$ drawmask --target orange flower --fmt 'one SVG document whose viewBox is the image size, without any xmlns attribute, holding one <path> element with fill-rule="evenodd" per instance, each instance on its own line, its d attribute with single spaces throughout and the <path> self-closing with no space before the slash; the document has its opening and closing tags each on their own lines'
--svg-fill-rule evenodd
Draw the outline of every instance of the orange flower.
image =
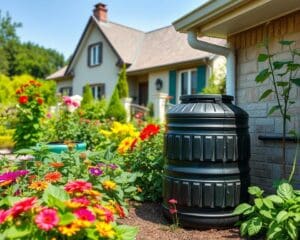
<svg viewBox="0 0 300 240">
<path fill-rule="evenodd" d="M 45 190 L 47 188 L 48 184 L 47 182 L 43 181 L 34 181 L 36 182 L 32 182 L 29 186 L 29 188 L 34 190 L 41 191 Z"/>
<path fill-rule="evenodd" d="M 45 175 L 45 180 L 52 183 L 53 182 L 57 182 L 61 179 L 62 175 L 60 172 L 56 171 L 54 172 L 50 172 Z"/>
<path fill-rule="evenodd" d="M 59 168 L 64 166 L 65 165 L 61 162 L 53 162 L 49 164 L 51 166 L 55 168 Z"/>
</svg>

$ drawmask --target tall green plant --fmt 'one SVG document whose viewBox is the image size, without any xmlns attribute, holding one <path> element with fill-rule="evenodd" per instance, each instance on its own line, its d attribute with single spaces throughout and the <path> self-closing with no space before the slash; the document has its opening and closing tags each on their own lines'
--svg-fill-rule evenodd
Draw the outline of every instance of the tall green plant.
<svg viewBox="0 0 300 240">
<path fill-rule="evenodd" d="M 129 95 L 128 85 L 126 73 L 126 65 L 124 64 L 119 74 L 118 82 L 117 87 L 118 87 L 119 95 L 120 98 L 127 98 Z"/>
<path fill-rule="evenodd" d="M 290 55 L 290 60 L 276 60 L 276 54 L 271 54 L 268 43 L 264 44 L 266 52 L 259 54 L 258 58 L 258 62 L 264 63 L 268 64 L 257 76 L 255 80 L 258 83 L 263 83 L 268 79 L 271 81 L 272 87 L 264 91 L 260 97 L 259 102 L 266 98 L 272 94 L 274 94 L 276 101 L 276 105 L 272 106 L 267 114 L 270 115 L 276 111 L 279 111 L 281 116 L 283 120 L 282 125 L 283 132 L 282 149 L 282 162 L 283 170 L 282 177 L 286 179 L 286 137 L 287 133 L 286 129 L 287 121 L 291 121 L 291 117 L 289 113 L 289 107 L 296 102 L 290 99 L 290 93 L 293 86 L 294 85 L 300 86 L 300 78 L 297 78 L 297 74 L 300 68 L 300 64 L 296 60 L 296 56 L 300 56 L 300 52 L 296 49 L 292 47 L 295 41 L 285 41 L 283 40 L 278 43 L 283 47 L 287 47 Z"/>
<path fill-rule="evenodd" d="M 89 84 L 86 84 L 84 88 L 83 97 L 81 104 L 81 106 L 86 106 L 92 104 L 94 100 L 91 88 Z"/>
<path fill-rule="evenodd" d="M 122 122 L 126 120 L 126 112 L 123 105 L 120 100 L 119 93 L 117 85 L 114 90 L 113 94 L 110 100 L 109 105 L 106 112 L 106 116 L 109 118 L 113 118 L 118 121 L 120 121 Z"/>
</svg>

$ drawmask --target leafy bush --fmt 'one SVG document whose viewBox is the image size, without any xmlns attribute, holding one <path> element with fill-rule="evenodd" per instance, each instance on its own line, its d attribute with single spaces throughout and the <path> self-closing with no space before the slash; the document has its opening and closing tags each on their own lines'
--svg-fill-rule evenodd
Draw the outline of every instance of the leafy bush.
<svg viewBox="0 0 300 240">
<path fill-rule="evenodd" d="M 126 112 L 123 105 L 120 100 L 119 94 L 117 86 L 116 86 L 114 90 L 113 94 L 110 100 L 106 113 L 106 117 L 111 118 L 112 118 L 117 121 L 124 122 L 126 119 Z"/>
<path fill-rule="evenodd" d="M 256 236 L 259 234 L 266 234 L 267 239 L 272 239 L 289 240 L 287 239 L 297 240 L 299 235 L 300 223 L 300 190 L 294 190 L 292 186 L 289 183 L 283 182 L 277 187 L 277 194 L 263 197 L 263 190 L 255 186 L 249 187 L 248 191 L 254 198 L 254 204 L 243 203 L 236 207 L 234 213 L 237 215 L 242 215 L 242 221 L 238 222 L 240 226 L 240 231 L 242 236 Z"/>
<path fill-rule="evenodd" d="M 92 102 L 94 103 L 83 105 L 81 106 L 80 111 L 80 116 L 86 119 L 104 121 L 107 105 L 107 103 L 105 99 L 101 99 L 103 100 L 96 100 Z"/>
<path fill-rule="evenodd" d="M 128 86 L 126 72 L 126 65 L 124 64 L 121 71 L 120 70 L 117 86 L 119 94 L 119 97 L 122 98 L 127 98 L 129 94 L 128 93 L 129 89 L 128 91 Z"/>
<path fill-rule="evenodd" d="M 25 148 L 27 147 L 34 146 L 39 140 L 41 136 L 41 129 L 40 120 L 44 113 L 43 106 L 42 106 L 44 101 L 42 97 L 39 89 L 41 85 L 38 81 L 30 80 L 29 82 L 22 85 L 21 88 L 17 89 L 16 94 L 19 103 L 17 106 L 17 115 L 18 121 L 16 125 L 16 130 L 15 130 L 13 138 L 15 142 L 15 149 Z"/>
<path fill-rule="evenodd" d="M 92 104 L 94 100 L 91 88 L 89 84 L 86 84 L 84 88 L 83 97 L 81 104 L 82 107 L 84 107 L 84 106 Z"/>
<path fill-rule="evenodd" d="M 204 94 L 224 94 L 225 92 L 225 78 L 221 79 L 217 79 L 215 74 L 213 72 L 212 74 L 208 80 L 208 86 L 203 89 L 202 92 Z"/>
</svg>

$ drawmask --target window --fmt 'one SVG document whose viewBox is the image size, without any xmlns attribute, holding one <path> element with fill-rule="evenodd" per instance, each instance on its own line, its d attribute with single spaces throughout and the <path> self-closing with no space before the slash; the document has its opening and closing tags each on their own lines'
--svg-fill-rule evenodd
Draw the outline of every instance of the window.
<svg viewBox="0 0 300 240">
<path fill-rule="evenodd" d="M 180 92 L 179 90 L 179 95 L 196 94 L 197 94 L 197 73 L 196 69 L 191 69 L 193 70 L 186 70 L 179 72 L 179 86 Z"/>
<path fill-rule="evenodd" d="M 60 92 L 62 96 L 72 96 L 73 93 L 72 88 L 73 87 L 62 87 L 59 89 L 59 93 Z"/>
<path fill-rule="evenodd" d="M 88 47 L 88 66 L 96 66 L 101 64 L 102 60 L 102 43 L 95 43 L 97 44 L 93 44 Z"/>
<path fill-rule="evenodd" d="M 105 84 L 92 84 L 94 85 L 90 85 L 94 99 L 101 100 L 103 98 L 105 98 Z"/>
</svg>

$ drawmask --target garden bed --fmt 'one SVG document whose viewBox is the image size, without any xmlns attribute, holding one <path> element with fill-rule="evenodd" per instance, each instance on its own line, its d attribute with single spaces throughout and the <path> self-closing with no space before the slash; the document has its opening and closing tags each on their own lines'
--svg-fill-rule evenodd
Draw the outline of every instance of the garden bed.
<svg viewBox="0 0 300 240">
<path fill-rule="evenodd" d="M 225 229 L 217 229 L 199 230 L 176 228 L 178 229 L 173 230 L 170 228 L 170 224 L 166 221 L 162 214 L 161 205 L 157 203 L 134 203 L 130 209 L 128 217 L 119 221 L 122 223 L 132 226 L 136 226 L 139 228 L 139 232 L 137 236 L 137 240 L 199 240 L 234 239 L 244 239 L 239 237 L 239 231 L 237 228 Z"/>
</svg>

